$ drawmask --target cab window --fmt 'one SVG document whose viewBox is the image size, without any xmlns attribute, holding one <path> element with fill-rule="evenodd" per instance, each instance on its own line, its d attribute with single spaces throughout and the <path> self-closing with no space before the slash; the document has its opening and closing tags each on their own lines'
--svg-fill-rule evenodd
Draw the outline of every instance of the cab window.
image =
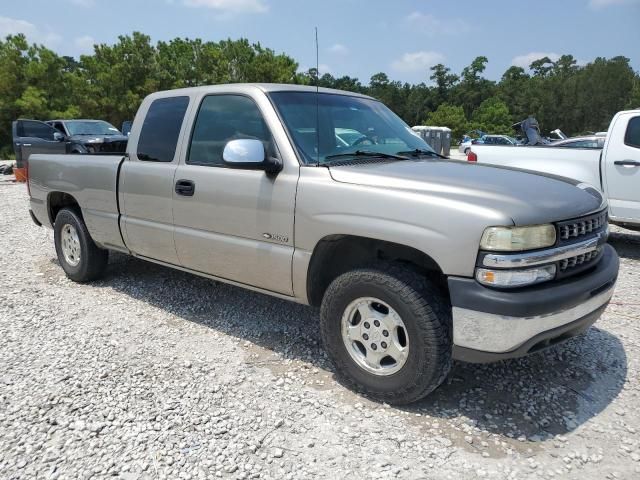
<svg viewBox="0 0 640 480">
<path fill-rule="evenodd" d="M 632 147 L 640 148 L 640 116 L 633 118 L 629 121 L 625 135 L 625 144 Z"/>
<path fill-rule="evenodd" d="M 137 156 L 140 161 L 172 162 L 174 158 L 179 135 L 189 102 L 189 97 L 181 96 L 179 97 L 161 98 L 153 101 L 146 115 L 141 131 L 137 149 Z"/>
<path fill-rule="evenodd" d="M 195 165 L 212 166 L 223 166 L 223 152 L 226 145 L 229 141 L 237 139 L 256 139 L 262 142 L 268 155 L 275 156 L 273 140 L 260 111 L 254 101 L 248 97 L 240 95 L 209 95 L 204 98 L 198 112 L 194 126 L 186 163 Z"/>
<path fill-rule="evenodd" d="M 54 135 L 56 131 L 54 128 L 44 122 L 27 120 L 21 120 L 18 124 L 18 130 L 17 132 L 19 137 L 36 138 L 47 140 L 55 140 Z"/>
</svg>

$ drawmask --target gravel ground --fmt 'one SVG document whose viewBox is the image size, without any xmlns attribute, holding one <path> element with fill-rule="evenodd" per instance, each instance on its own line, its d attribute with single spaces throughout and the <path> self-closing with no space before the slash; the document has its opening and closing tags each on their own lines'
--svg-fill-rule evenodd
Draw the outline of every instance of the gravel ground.
<svg viewBox="0 0 640 480">
<path fill-rule="evenodd" d="M 318 311 L 118 255 L 112 255 L 106 279 L 86 286 L 68 281 L 56 261 L 51 230 L 35 227 L 28 218 L 26 186 L 0 181 L 2 247 L 0 306 L 0 477 L 4 479 L 80 479 L 113 477 L 125 479 L 286 478 L 385 478 L 472 479 L 560 478 L 565 479 L 640 478 L 639 358 L 640 235 L 614 228 L 611 241 L 621 255 L 622 264 L 616 295 L 600 322 L 585 335 L 556 348 L 524 359 L 480 366 L 457 363 L 445 384 L 426 400 L 404 409 L 371 402 L 338 384 L 318 342 Z"/>
</svg>

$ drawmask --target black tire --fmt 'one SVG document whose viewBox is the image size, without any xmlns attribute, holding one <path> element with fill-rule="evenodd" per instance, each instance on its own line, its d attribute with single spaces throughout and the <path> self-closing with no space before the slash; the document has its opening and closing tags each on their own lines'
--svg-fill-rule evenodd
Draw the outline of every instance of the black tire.
<svg viewBox="0 0 640 480">
<path fill-rule="evenodd" d="M 341 275 L 332 282 L 325 293 L 321 308 L 321 333 L 325 348 L 336 369 L 338 375 L 346 384 L 376 400 L 398 405 L 411 403 L 423 398 L 433 391 L 446 379 L 452 364 L 452 331 L 451 308 L 445 294 L 424 276 L 402 265 L 386 264 L 378 267 L 354 270 Z M 376 375 L 359 366 L 349 353 L 342 338 L 341 327 L 343 313 L 349 304 L 360 297 L 373 297 L 385 302 L 397 312 L 405 325 L 408 338 L 409 350 L 406 362 L 397 372 L 387 376 Z"/>
<path fill-rule="evenodd" d="M 464 155 L 468 155 L 470 151 L 470 149 L 468 146 L 466 149 L 465 147 L 464 154 Z"/>
<path fill-rule="evenodd" d="M 74 281 L 82 283 L 94 280 L 102 276 L 106 268 L 108 261 L 108 251 L 100 248 L 93 241 L 80 214 L 76 209 L 70 208 L 62 208 L 57 215 L 54 224 L 54 240 L 57 256 L 60 264 L 68 277 Z M 67 225 L 73 227 L 77 233 L 80 248 L 79 263 L 76 265 L 69 263 L 65 257 L 62 247 L 62 230 Z"/>
</svg>

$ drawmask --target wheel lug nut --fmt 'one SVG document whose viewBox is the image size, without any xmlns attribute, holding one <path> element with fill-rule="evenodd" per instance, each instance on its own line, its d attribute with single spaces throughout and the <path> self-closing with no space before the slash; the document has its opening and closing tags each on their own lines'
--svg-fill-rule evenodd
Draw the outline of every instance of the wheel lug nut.
<svg viewBox="0 0 640 480">
<path fill-rule="evenodd" d="M 381 346 L 384 350 L 385 348 L 386 350 L 387 346 L 386 342 L 381 342 Z"/>
<path fill-rule="evenodd" d="M 362 335 L 362 337 L 365 341 L 368 340 L 369 337 L 366 333 Z"/>
<path fill-rule="evenodd" d="M 382 334 L 383 334 L 384 337 L 388 337 L 389 336 L 389 332 L 387 330 L 383 330 Z"/>
<path fill-rule="evenodd" d="M 377 345 L 374 343 L 372 343 L 371 346 L 372 350 L 377 350 Z"/>
<path fill-rule="evenodd" d="M 364 322 L 364 326 L 367 330 L 368 329 L 370 328 L 370 324 L 368 322 Z"/>
<path fill-rule="evenodd" d="M 378 327 L 380 326 L 380 322 L 377 320 L 375 320 L 374 323 L 375 326 Z"/>
</svg>

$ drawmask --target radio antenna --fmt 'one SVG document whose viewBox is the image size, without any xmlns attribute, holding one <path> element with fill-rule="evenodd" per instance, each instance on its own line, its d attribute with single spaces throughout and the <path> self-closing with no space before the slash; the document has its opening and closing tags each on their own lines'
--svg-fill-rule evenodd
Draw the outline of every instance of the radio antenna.
<svg viewBox="0 0 640 480">
<path fill-rule="evenodd" d="M 320 145 L 319 122 L 319 52 L 318 33 L 318 29 L 316 25 L 315 30 L 315 36 L 316 58 L 316 76 L 315 80 L 316 92 L 316 122 L 317 160 L 317 166 L 321 165 L 320 164 Z"/>
</svg>

